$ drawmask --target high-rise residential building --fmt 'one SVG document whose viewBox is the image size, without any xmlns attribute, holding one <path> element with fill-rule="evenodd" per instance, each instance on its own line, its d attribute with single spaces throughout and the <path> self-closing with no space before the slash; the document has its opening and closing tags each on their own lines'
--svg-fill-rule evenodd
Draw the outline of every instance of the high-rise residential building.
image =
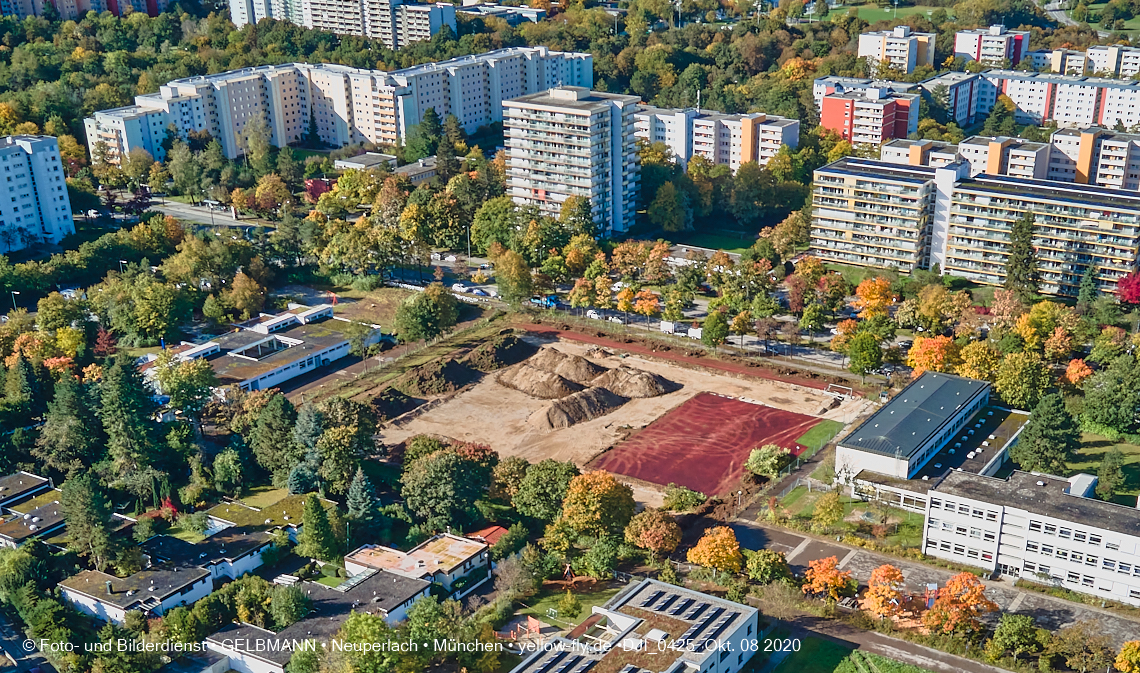
<svg viewBox="0 0 1140 673">
<path fill-rule="evenodd" d="M 396 49 L 416 41 L 429 39 L 446 25 L 456 31 L 456 7 L 450 3 L 419 3 L 400 0 L 230 0 L 231 19 L 239 27 L 268 17 L 338 34 L 360 35 L 381 41 L 390 48 Z"/>
<path fill-rule="evenodd" d="M 1090 264 L 1097 266 L 1097 283 L 1104 292 L 1115 292 L 1118 280 L 1136 269 L 1140 248 L 1140 195 L 1115 188 L 980 173 L 971 177 L 969 163 L 963 160 L 937 167 L 904 166 L 880 161 L 846 158 L 816 170 L 813 202 L 812 251 L 823 259 L 864 266 L 895 267 L 907 271 L 939 265 L 942 271 L 995 286 L 1004 283 L 1012 225 L 1028 212 L 1035 217 L 1034 239 L 1043 294 L 1076 296 L 1081 278 Z"/>
<path fill-rule="evenodd" d="M 75 232 L 73 217 L 57 141 L 56 137 L 20 135 L 0 138 L 0 174 L 3 178 L 0 182 L 0 245 L 5 253 L 21 249 L 37 243 L 57 243 L 65 237 Z"/>
<path fill-rule="evenodd" d="M 558 216 L 564 201 L 572 196 L 587 198 L 591 203 L 595 221 L 604 236 L 626 232 L 634 222 L 640 184 L 634 117 L 640 102 L 640 97 L 591 91 L 584 87 L 558 87 L 547 91 L 523 96 L 504 102 L 504 129 L 507 152 L 507 192 L 517 204 L 537 206 L 545 215 Z"/>
<path fill-rule="evenodd" d="M 734 171 L 743 163 L 755 161 L 762 165 L 766 164 L 784 144 L 794 148 L 798 146 L 800 121 L 761 113 L 731 115 L 690 108 L 682 109 L 664 109 L 644 106 L 636 114 L 636 136 L 647 141 L 665 143 L 673 152 L 674 160 L 685 167 L 693 156 L 701 156 L 716 165 L 728 165 Z"/>
<path fill-rule="evenodd" d="M 908 137 L 912 133 L 917 132 L 920 95 L 915 93 L 897 93 L 886 87 L 879 88 L 870 87 L 857 91 L 823 95 L 820 112 L 820 126 L 836 132 L 844 139 L 853 143 L 879 145 L 891 139 Z"/>
<path fill-rule="evenodd" d="M 1140 82 L 1087 76 L 1026 72 L 1007 70 L 991 70 L 982 73 L 977 106 L 980 115 L 992 109 L 998 96 L 1003 94 L 1009 97 L 1015 106 L 1014 116 L 1017 123 L 1041 125 L 1054 120 L 1060 128 L 1098 126 L 1114 127 L 1119 123 L 1128 129 L 1140 123 Z"/>
<path fill-rule="evenodd" d="M 1001 137 L 971 136 L 956 145 L 939 141 L 898 139 L 882 145 L 880 156 L 881 160 L 897 164 L 936 167 L 963 160 L 969 163 L 969 175 L 985 174 L 1038 179 L 1050 179 L 1052 147 L 1050 143 L 1031 142 L 1016 138 Z"/>
<path fill-rule="evenodd" d="M 442 118 L 454 114 L 467 132 L 502 119 L 502 101 L 560 85 L 589 86 L 593 81 L 591 54 L 556 52 L 543 47 L 517 47 L 389 72 L 328 64 L 289 64 L 259 67 L 175 80 L 161 87 L 159 93 L 137 96 L 132 106 L 97 112 L 84 122 L 90 147 L 105 142 L 108 156 L 114 163 L 137 146 L 163 159 L 162 142 L 171 124 L 182 138 L 190 131 L 205 131 L 220 141 L 228 157 L 243 155 L 242 136 L 246 125 L 258 117 L 265 119 L 274 146 L 300 142 L 314 122 L 320 140 L 333 148 L 355 143 L 400 144 L 430 107 Z"/>
<path fill-rule="evenodd" d="M 1140 73 L 1140 48 L 1120 45 L 1092 46 L 1086 52 L 1088 73 L 1112 77 L 1130 78 Z"/>
<path fill-rule="evenodd" d="M 1029 31 L 1008 30 L 1002 25 L 995 25 L 988 28 L 981 28 L 958 31 L 955 37 L 955 56 L 998 67 L 1018 65 L 1027 54 L 1030 35 Z"/>
<path fill-rule="evenodd" d="M 874 68 L 881 62 L 885 61 L 893 68 L 909 75 L 916 67 L 928 65 L 933 67 L 936 33 L 915 33 L 907 26 L 897 26 L 890 30 L 863 33 L 859 36 L 858 57 L 865 57 Z"/>
<path fill-rule="evenodd" d="M 166 8 L 167 0 L 0 0 L 0 15 L 11 16 L 22 19 L 32 16 L 43 16 L 45 6 L 49 4 L 55 8 L 63 20 L 74 20 L 84 17 L 90 10 L 99 13 L 108 11 L 117 16 L 122 16 L 128 11 L 145 13 L 153 17 L 157 16 Z"/>
<path fill-rule="evenodd" d="M 876 80 L 869 78 L 830 76 L 815 79 L 813 86 L 813 95 L 817 111 L 821 110 L 824 95 L 836 93 L 856 93 L 876 89 L 885 89 L 898 94 L 921 94 L 932 107 L 936 106 L 945 110 L 946 119 L 964 127 L 974 123 L 980 111 L 977 105 L 980 75 L 973 73 L 949 72 L 918 83 Z"/>
<path fill-rule="evenodd" d="M 1087 57 L 1085 52 L 1067 49 L 1055 49 L 1051 50 L 1043 49 L 1026 53 L 1026 58 L 1036 71 L 1075 75 L 1082 75 L 1086 73 L 1087 65 Z"/>
</svg>

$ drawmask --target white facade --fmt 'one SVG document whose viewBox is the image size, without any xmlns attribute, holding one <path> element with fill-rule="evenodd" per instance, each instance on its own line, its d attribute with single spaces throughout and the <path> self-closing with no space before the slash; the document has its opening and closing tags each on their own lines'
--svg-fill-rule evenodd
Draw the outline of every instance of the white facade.
<svg viewBox="0 0 1140 673">
<path fill-rule="evenodd" d="M 1030 31 L 1007 30 L 1005 26 L 995 25 L 988 28 L 970 29 L 957 32 L 955 38 L 955 56 L 994 66 L 1017 65 L 1027 55 Z"/>
<path fill-rule="evenodd" d="M 583 87 L 562 87 L 504 102 L 504 125 L 507 150 L 507 192 L 519 205 L 535 205 L 545 214 L 557 217 L 565 200 L 574 195 L 590 200 L 596 222 L 603 234 L 609 236 L 627 231 L 635 220 L 640 174 L 637 152 L 634 115 L 638 108 L 639 97 L 595 92 Z"/>
<path fill-rule="evenodd" d="M 945 88 L 945 97 L 942 102 L 946 108 L 948 120 L 953 122 L 964 128 L 976 121 L 979 112 L 988 113 L 989 109 L 981 110 L 978 106 L 978 93 L 980 85 L 980 76 L 974 73 L 948 72 L 919 83 L 926 97 L 941 95 L 940 88 Z"/>
<path fill-rule="evenodd" d="M 8 136 L 0 139 L 0 176 L 0 195 L 8 198 L 0 198 L 0 245 L 5 253 L 39 243 L 57 243 L 75 231 L 70 202 L 56 138 L 45 136 Z"/>
<path fill-rule="evenodd" d="M 441 119 L 453 113 L 468 132 L 501 119 L 503 100 L 545 90 L 561 83 L 574 86 L 592 86 L 593 77 L 591 54 L 556 52 L 543 47 L 520 47 L 500 50 L 389 72 L 328 64 L 290 64 L 249 68 L 173 81 L 161 87 L 160 92 L 137 97 L 133 106 L 98 112 L 84 122 L 90 148 L 105 142 L 109 162 L 117 163 L 134 148 L 142 148 L 160 160 L 165 157 L 161 145 L 171 124 L 182 138 L 191 131 L 205 131 L 220 141 L 229 159 L 245 154 L 243 136 L 246 125 L 258 118 L 264 119 L 271 134 L 271 143 L 279 147 L 301 141 L 313 120 L 320 140 L 331 147 L 361 143 L 400 144 L 428 108 L 434 108 Z"/>
<path fill-rule="evenodd" d="M 983 72 L 978 97 L 978 113 L 987 113 L 993 107 L 998 95 L 1006 94 L 1015 104 L 1015 119 L 1018 123 L 1039 125 L 1054 120 L 1060 128 L 1079 128 L 1098 125 L 1112 128 L 1120 123 L 1128 129 L 1140 124 L 1140 82 L 1094 77 L 1000 70 Z"/>
<path fill-rule="evenodd" d="M 896 26 L 891 30 L 864 33 L 860 35 L 858 47 L 858 56 L 866 58 L 872 67 L 885 60 L 894 68 L 908 75 L 918 66 L 933 65 L 936 33 L 913 33 L 908 26 Z"/>
<path fill-rule="evenodd" d="M 286 21 L 309 28 L 341 34 L 360 35 L 379 40 L 393 50 L 414 42 L 429 39 L 446 25 L 456 31 L 455 7 L 452 3 L 406 4 L 400 0 L 230 0 L 231 19 L 238 28 L 266 17 Z"/>
<path fill-rule="evenodd" d="M 763 166 L 773 157 L 782 145 L 797 147 L 799 138 L 799 121 L 759 113 L 730 115 L 693 109 L 665 109 L 645 107 L 635 114 L 636 136 L 650 142 L 663 142 L 672 150 L 676 162 L 685 167 L 693 156 L 702 156 L 715 165 L 729 165 L 734 171 L 743 163 L 754 160 Z"/>
<path fill-rule="evenodd" d="M 60 584 L 61 596 L 82 612 L 103 620 L 120 625 L 124 624 L 127 611 L 138 609 L 147 610 L 161 616 L 174 607 L 191 605 L 213 591 L 213 581 L 208 573 L 186 569 L 183 574 L 196 576 L 193 581 L 170 590 L 149 590 L 145 588 L 148 571 L 144 570 L 126 579 L 142 583 L 137 589 L 125 590 L 117 589 L 114 599 L 104 594 L 107 580 L 115 584 L 123 581 L 106 574 L 93 571 L 85 571 Z M 174 574 L 167 571 L 164 575 Z"/>
</svg>

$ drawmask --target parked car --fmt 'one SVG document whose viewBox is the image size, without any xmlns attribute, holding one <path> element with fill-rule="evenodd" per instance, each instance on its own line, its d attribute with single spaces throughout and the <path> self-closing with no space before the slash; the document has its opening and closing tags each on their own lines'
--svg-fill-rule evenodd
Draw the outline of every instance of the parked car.
<svg viewBox="0 0 1140 673">
<path fill-rule="evenodd" d="M 625 324 L 622 318 L 615 316 L 610 316 L 606 319 L 610 322 L 618 324 Z"/>
<path fill-rule="evenodd" d="M 545 308 L 553 309 L 559 306 L 557 295 L 548 295 L 544 296 L 535 296 L 530 299 L 530 303 Z"/>
<path fill-rule="evenodd" d="M 614 282 L 611 287 L 611 290 L 615 292 L 621 291 L 622 289 L 626 287 L 625 283 L 621 281 Z"/>
<path fill-rule="evenodd" d="M 491 263 L 484 263 L 479 265 L 479 269 L 482 270 L 490 270 L 494 268 L 494 265 Z"/>
<path fill-rule="evenodd" d="M 455 292 L 466 293 L 472 291 L 467 286 L 461 283 L 456 283 L 451 286 L 451 290 Z"/>
<path fill-rule="evenodd" d="M 483 297 L 489 296 L 487 292 L 479 288 L 474 288 L 470 290 L 471 294 L 478 296 L 485 296 Z"/>
<path fill-rule="evenodd" d="M 597 320 L 601 320 L 602 316 L 595 310 L 591 309 L 586 311 L 586 318 L 591 319 Z"/>
</svg>

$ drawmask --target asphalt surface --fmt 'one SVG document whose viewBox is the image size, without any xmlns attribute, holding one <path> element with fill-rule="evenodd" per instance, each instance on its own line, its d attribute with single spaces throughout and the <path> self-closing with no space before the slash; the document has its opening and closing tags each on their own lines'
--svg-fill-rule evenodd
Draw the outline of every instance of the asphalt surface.
<svg viewBox="0 0 1140 673">
<path fill-rule="evenodd" d="M 5 673 L 25 673 L 30 670 L 37 667 L 44 673 L 55 673 L 55 669 L 39 651 L 33 648 L 33 652 L 28 652 L 25 646 L 27 638 L 7 617 L 0 616 L 0 649 L 4 653 L 0 656 L 8 660 L 3 662 L 4 666 L 0 668 Z M 13 667 L 7 665 L 14 661 L 17 666 Z"/>
<path fill-rule="evenodd" d="M 1063 25 L 1076 26 L 1080 24 L 1068 16 L 1063 8 L 1067 3 L 1053 3 L 1046 6 L 1046 12 L 1054 20 Z M 1099 37 L 1105 38 L 1111 35 L 1110 31 L 1097 29 L 1096 31 Z"/>
</svg>

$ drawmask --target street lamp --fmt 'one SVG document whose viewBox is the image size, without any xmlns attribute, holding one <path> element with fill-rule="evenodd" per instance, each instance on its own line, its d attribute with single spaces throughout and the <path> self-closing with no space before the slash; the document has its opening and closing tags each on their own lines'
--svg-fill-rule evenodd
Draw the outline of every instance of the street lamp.
<svg viewBox="0 0 1140 673">
<path fill-rule="evenodd" d="M 125 273 L 124 269 L 124 265 L 127 264 L 126 260 L 121 260 L 120 258 L 119 263 L 120 269 L 120 273 L 123 274 Z"/>
<path fill-rule="evenodd" d="M 13 310 L 17 309 L 16 301 L 15 296 L 22 294 L 18 291 L 11 291 L 12 297 L 13 306 Z"/>
</svg>

